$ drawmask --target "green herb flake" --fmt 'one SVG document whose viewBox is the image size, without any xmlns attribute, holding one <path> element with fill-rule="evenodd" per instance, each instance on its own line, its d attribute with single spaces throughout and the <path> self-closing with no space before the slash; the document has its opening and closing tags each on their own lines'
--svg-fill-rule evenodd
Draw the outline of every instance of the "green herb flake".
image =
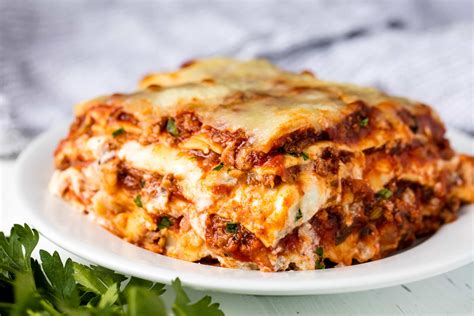
<svg viewBox="0 0 474 316">
<path fill-rule="evenodd" d="M 304 152 L 302 152 L 301 155 L 304 161 L 308 160 L 309 158 L 309 156 Z"/>
<path fill-rule="evenodd" d="M 323 248 L 321 247 L 317 247 L 315 251 L 316 254 L 320 257 L 322 257 L 324 253 Z"/>
<path fill-rule="evenodd" d="M 137 195 L 134 199 L 133 202 L 134 200 L 135 205 L 141 208 L 143 208 L 143 204 L 141 199 L 141 195 Z"/>
<path fill-rule="evenodd" d="M 318 257 L 316 260 L 315 265 L 315 269 L 324 269 L 326 268 L 324 262 L 324 257 L 323 259 L 324 252 L 322 247 L 317 247 L 315 251 L 315 253 Z"/>
<path fill-rule="evenodd" d="M 377 196 L 383 199 L 388 199 L 392 197 L 393 193 L 389 189 L 385 188 L 382 189 L 376 193 Z"/>
<path fill-rule="evenodd" d="M 122 127 L 119 128 L 112 133 L 112 135 L 114 138 L 119 136 L 125 133 L 125 129 Z"/>
<path fill-rule="evenodd" d="M 221 163 L 217 165 L 211 170 L 217 171 L 219 171 L 225 166 L 223 165 L 225 164 Z"/>
<path fill-rule="evenodd" d="M 316 269 L 325 269 L 326 267 L 323 261 L 318 261 L 316 264 Z"/>
<path fill-rule="evenodd" d="M 165 216 L 161 218 L 159 223 L 158 226 L 158 227 L 160 230 L 165 228 L 169 228 L 171 225 L 172 224 L 169 218 Z"/>
<path fill-rule="evenodd" d="M 232 234 L 233 234 L 237 233 L 238 229 L 238 224 L 236 223 L 227 223 L 226 226 L 226 232 Z"/>
<path fill-rule="evenodd" d="M 170 118 L 169 118 L 166 125 L 166 129 L 171 135 L 175 137 L 179 136 L 179 132 L 176 126 L 174 119 Z"/>
<path fill-rule="evenodd" d="M 367 118 L 363 118 L 359 123 L 360 126 L 363 127 L 367 127 L 369 123 L 369 118 L 365 117 Z"/>
<path fill-rule="evenodd" d="M 298 209 L 298 210 L 295 217 L 295 222 L 301 219 L 303 216 L 301 209 Z"/>
<path fill-rule="evenodd" d="M 139 185 L 140 183 L 140 188 L 144 188 L 146 184 L 145 180 L 143 179 L 141 179 Z"/>
</svg>

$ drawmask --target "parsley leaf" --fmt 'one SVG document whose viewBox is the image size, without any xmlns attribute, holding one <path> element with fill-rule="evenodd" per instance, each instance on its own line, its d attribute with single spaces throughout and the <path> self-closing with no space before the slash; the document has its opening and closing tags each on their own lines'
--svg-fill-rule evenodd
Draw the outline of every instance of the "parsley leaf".
<svg viewBox="0 0 474 316">
<path fill-rule="evenodd" d="M 120 129 L 115 130 L 112 134 L 112 135 L 114 138 L 119 136 L 125 133 L 125 129 L 122 127 L 118 128 Z"/>
<path fill-rule="evenodd" d="M 171 118 L 170 118 L 167 120 L 166 129 L 171 135 L 175 137 L 179 136 L 179 132 L 176 126 L 175 120 Z"/>
<path fill-rule="evenodd" d="M 169 218 L 165 216 L 161 218 L 159 223 L 158 226 L 159 229 L 162 229 L 170 227 L 172 223 L 171 222 Z"/>
<path fill-rule="evenodd" d="M 26 306 L 30 305 L 31 297 L 34 296 L 36 289 L 32 265 L 31 254 L 38 243 L 39 237 L 38 232 L 27 225 L 23 226 L 18 225 L 14 225 L 10 232 L 10 236 L 6 237 L 3 232 L 0 232 L 0 289 L 7 288 L 12 290 L 9 296 L 14 297 L 17 304 L 11 307 L 13 311 L 12 314 L 26 314 Z M 1 297 L 5 295 L 3 293 L 0 297 L 0 303 L 2 302 Z"/>
<path fill-rule="evenodd" d="M 73 275 L 74 271 L 73 267 L 73 263 L 71 259 L 66 260 L 64 266 L 59 256 L 58 252 L 54 252 L 52 256 L 47 252 L 43 250 L 40 250 L 40 255 L 42 263 L 42 267 L 45 274 L 51 285 L 51 291 L 47 293 L 51 301 L 60 311 L 66 311 L 70 308 L 75 308 L 79 306 L 80 301 L 75 279 Z"/>
<path fill-rule="evenodd" d="M 369 118 L 365 117 L 366 118 L 361 119 L 359 123 L 359 126 L 362 127 L 367 127 L 369 123 Z"/>
<path fill-rule="evenodd" d="M 225 166 L 223 165 L 225 164 L 221 163 L 217 165 L 211 170 L 217 171 L 219 171 Z"/>
<path fill-rule="evenodd" d="M 189 298 L 182 288 L 180 280 L 178 278 L 172 282 L 172 286 L 176 294 L 176 298 L 172 308 L 173 312 L 178 316 L 197 316 L 201 315 L 212 316 L 224 316 L 224 314 L 219 308 L 219 303 L 211 303 L 211 297 L 206 296 L 192 305 Z"/>
<path fill-rule="evenodd" d="M 392 197 L 393 193 L 389 189 L 385 188 L 382 189 L 375 194 L 380 198 L 384 199 L 388 199 Z"/>
<path fill-rule="evenodd" d="M 39 235 L 37 231 L 31 229 L 28 225 L 22 226 L 16 224 L 11 230 L 10 237 L 6 237 L 3 232 L 0 232 L 0 271 L 12 273 L 31 270 L 30 256 L 39 241 Z"/>
<path fill-rule="evenodd" d="M 301 209 L 298 209 L 295 217 L 295 222 L 301 219 L 303 216 Z"/>
<path fill-rule="evenodd" d="M 322 257 L 324 253 L 323 248 L 321 247 L 317 247 L 315 251 L 316 254 L 320 257 Z"/>
<path fill-rule="evenodd" d="M 227 233 L 231 233 L 233 234 L 237 233 L 238 229 L 238 224 L 236 223 L 227 223 L 225 229 Z"/>
<path fill-rule="evenodd" d="M 133 286 L 127 290 L 126 295 L 126 299 L 128 304 L 127 315 L 130 316 L 153 315 L 161 316 L 165 316 L 167 315 L 164 304 L 160 297 L 156 295 L 148 290 L 141 287 Z"/>
<path fill-rule="evenodd" d="M 136 206 L 142 208 L 143 208 L 143 204 L 141 199 L 141 195 L 137 195 L 134 199 L 135 200 L 133 200 Z"/>
<path fill-rule="evenodd" d="M 283 150 L 284 151 L 280 153 L 291 155 L 289 156 L 295 157 L 297 158 L 302 157 L 304 161 L 307 161 L 309 158 L 308 154 L 304 152 L 299 152 L 301 153 L 295 152 L 286 152 Z"/>
<path fill-rule="evenodd" d="M 165 292 L 163 284 L 155 283 L 140 278 L 132 277 L 123 291 L 122 295 L 124 302 L 127 302 L 128 306 L 127 315 L 166 315 L 164 305 L 159 296 Z"/>
<path fill-rule="evenodd" d="M 316 267 L 314 268 L 319 269 L 325 269 L 326 267 L 323 261 L 319 260 L 321 261 L 319 261 L 316 263 Z"/>
<path fill-rule="evenodd" d="M 324 251 L 322 247 L 317 247 L 315 251 L 315 253 L 318 257 L 315 262 L 315 269 L 325 269 L 326 267 L 324 263 L 324 257 L 323 259 Z"/>
<path fill-rule="evenodd" d="M 105 294 L 108 288 L 109 287 L 117 283 L 120 283 L 127 279 L 122 275 L 118 274 L 108 269 L 98 266 L 93 265 L 89 266 L 77 263 L 74 263 L 74 276 L 77 282 L 81 285 L 83 290 L 97 294 L 101 295 Z"/>
<path fill-rule="evenodd" d="M 164 284 L 157 283 L 139 278 L 135 277 L 131 277 L 131 278 L 124 290 L 125 293 L 130 289 L 133 287 L 139 287 L 144 288 L 148 291 L 150 291 L 157 295 L 161 295 L 165 292 L 164 285 Z"/>
</svg>

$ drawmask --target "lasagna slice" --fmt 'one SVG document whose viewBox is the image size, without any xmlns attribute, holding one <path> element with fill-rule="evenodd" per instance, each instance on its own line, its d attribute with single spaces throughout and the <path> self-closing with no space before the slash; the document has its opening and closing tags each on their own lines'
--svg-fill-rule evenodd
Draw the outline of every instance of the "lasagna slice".
<svg viewBox="0 0 474 316">
<path fill-rule="evenodd" d="M 437 115 L 426 105 L 403 98 L 389 96 L 375 89 L 322 81 L 306 71 L 300 74 L 283 71 L 263 60 L 239 61 L 228 59 L 208 59 L 187 63 L 177 72 L 150 74 L 141 81 L 139 90 L 130 94 L 114 94 L 94 99 L 76 106 L 75 119 L 66 138 L 60 142 L 55 152 L 55 172 L 49 185 L 52 192 L 75 205 L 113 233 L 132 243 L 157 253 L 184 260 L 235 268 L 269 271 L 306 270 L 364 262 L 381 258 L 407 246 L 418 237 L 434 233 L 442 224 L 455 220 L 461 204 L 474 202 L 474 158 L 454 153 L 445 137 L 445 128 Z"/>
</svg>

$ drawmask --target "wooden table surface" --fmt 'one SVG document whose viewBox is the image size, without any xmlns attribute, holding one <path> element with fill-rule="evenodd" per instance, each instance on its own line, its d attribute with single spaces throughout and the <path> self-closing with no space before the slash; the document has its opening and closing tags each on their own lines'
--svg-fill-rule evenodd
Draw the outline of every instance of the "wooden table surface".
<svg viewBox="0 0 474 316">
<path fill-rule="evenodd" d="M 228 315 L 339 315 L 343 314 L 354 315 L 415 315 L 426 314 L 459 315 L 474 315 L 474 294 L 473 290 L 474 268 L 474 262 L 463 267 L 435 277 L 420 281 L 382 289 L 351 293 L 341 294 L 288 297 L 237 295 L 217 293 L 208 293 L 186 289 L 192 298 L 197 298 L 207 294 L 211 294 L 214 301 L 220 302 L 222 310 Z M 11 189 L 14 161 L 0 161 L 0 230 L 9 230 L 12 224 L 28 222 L 20 210 L 15 207 Z M 43 238 L 38 248 L 49 250 L 58 250 L 62 255 L 77 258 L 58 248 Z M 169 291 L 163 295 L 168 307 L 174 298 L 172 293 Z"/>
</svg>

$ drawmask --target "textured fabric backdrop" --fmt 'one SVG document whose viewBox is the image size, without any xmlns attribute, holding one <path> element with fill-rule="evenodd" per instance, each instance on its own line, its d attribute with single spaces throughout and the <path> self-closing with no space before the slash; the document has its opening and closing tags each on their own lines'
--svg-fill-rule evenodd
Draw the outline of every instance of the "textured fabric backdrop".
<svg viewBox="0 0 474 316">
<path fill-rule="evenodd" d="M 243 58 L 264 57 L 290 70 L 312 69 L 321 78 L 376 86 L 390 93 L 412 97 L 434 106 L 449 125 L 474 134 L 474 113 L 472 97 L 473 81 L 473 9 L 471 0 L 371 1 L 227 1 L 24 1 L 0 0 L 0 157 L 12 157 L 21 150 L 34 135 L 63 121 L 70 122 L 74 103 L 105 93 L 134 90 L 138 80 L 147 72 L 172 69 L 187 59 L 215 55 L 227 55 Z"/>
</svg>

